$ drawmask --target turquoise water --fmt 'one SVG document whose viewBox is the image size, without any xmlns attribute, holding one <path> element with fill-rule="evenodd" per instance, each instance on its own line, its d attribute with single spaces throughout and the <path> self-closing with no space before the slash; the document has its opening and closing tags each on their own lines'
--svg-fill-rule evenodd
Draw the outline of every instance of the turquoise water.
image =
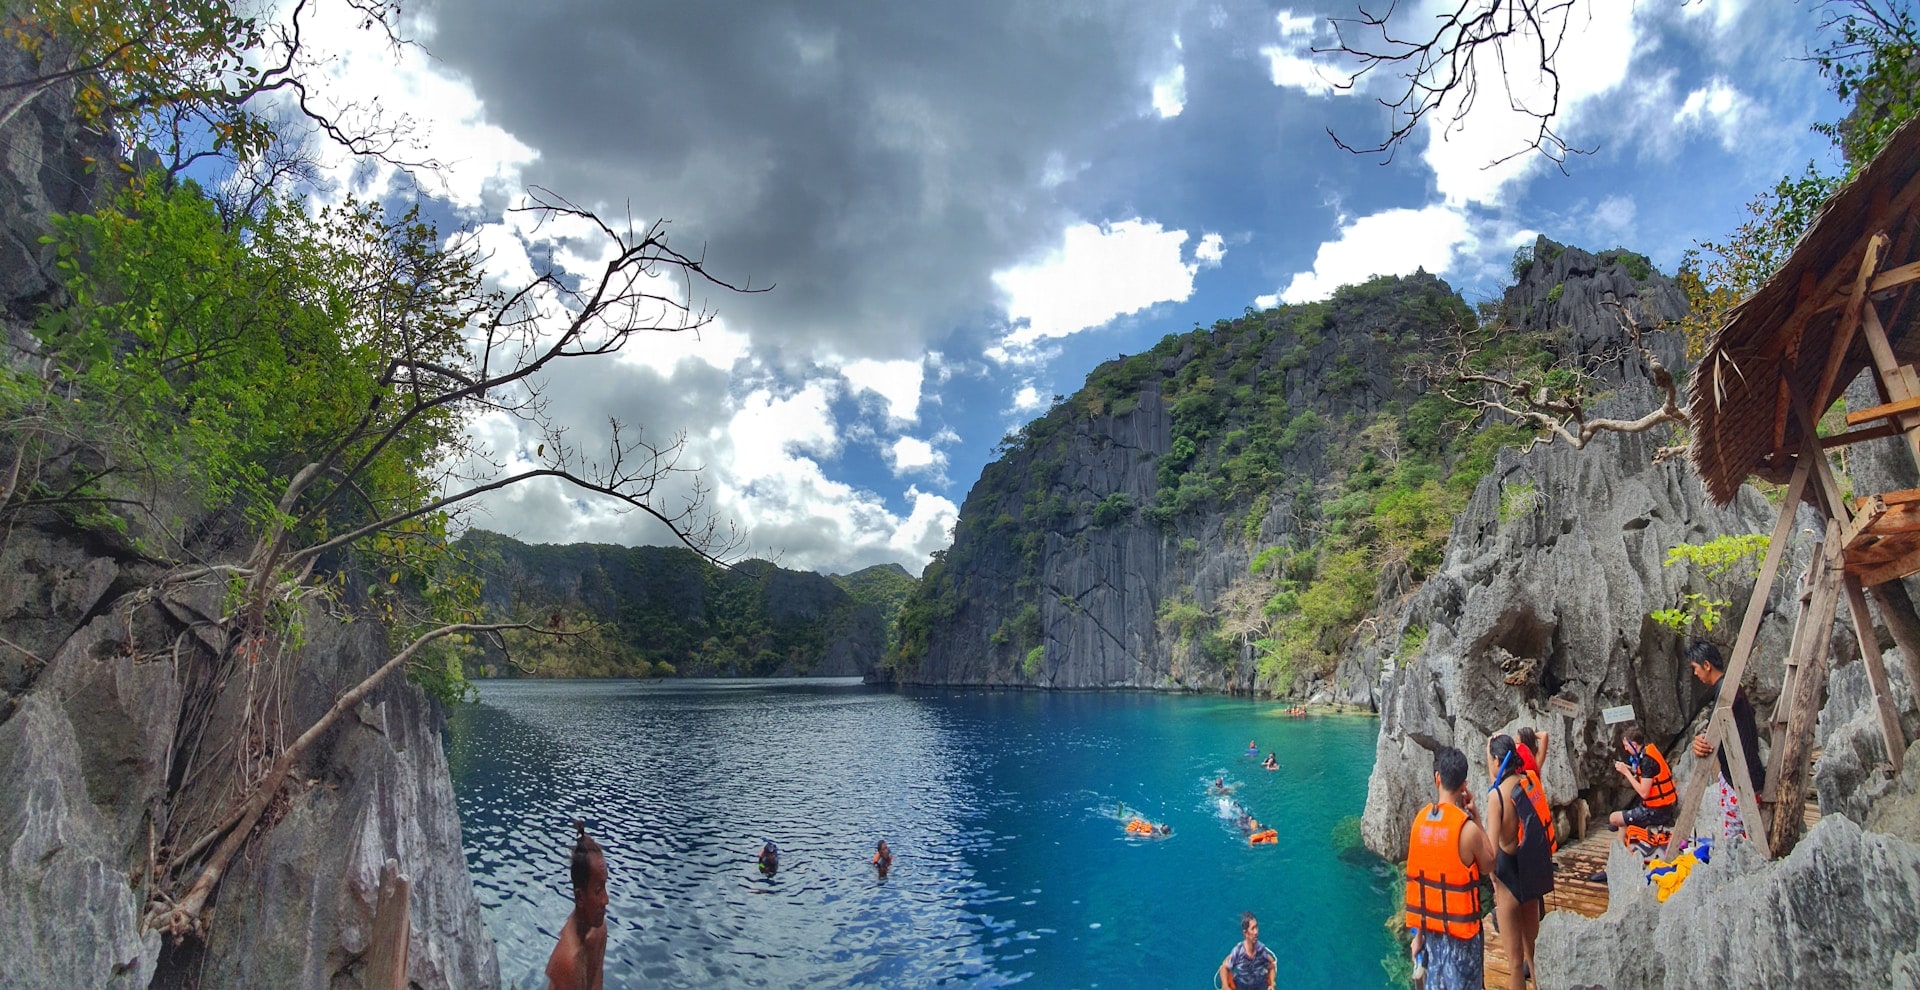
<svg viewBox="0 0 1920 990">
<path fill-rule="evenodd" d="M 483 682 L 480 702 L 452 712 L 447 739 L 469 862 L 507 983 L 536 988 L 556 930 L 571 908 L 566 862 L 573 816 L 584 817 L 610 857 L 608 986 L 1204 987 L 1237 937 L 1240 911 L 1254 910 L 1287 986 L 1384 987 L 1389 879 L 1383 865 L 1336 838 L 1362 810 L 1377 723 L 1361 717 L 1285 718 L 1275 706 L 1234 699 L 1110 693 L 885 692 L 842 681 L 553 682 Z M 1223 774 L 1255 817 L 1280 830 L 1280 844 L 1250 847 L 1206 790 Z M 1127 839 L 1119 804 L 1174 828 L 1164 839 Z M 779 842 L 783 869 L 768 880 L 751 863 L 765 837 Z M 878 881 L 868 864 L 875 838 L 885 837 L 897 856 L 891 876 Z M 1279 755 L 1281 770 L 1267 773 L 1244 753 L 1249 738 Z"/>
</svg>

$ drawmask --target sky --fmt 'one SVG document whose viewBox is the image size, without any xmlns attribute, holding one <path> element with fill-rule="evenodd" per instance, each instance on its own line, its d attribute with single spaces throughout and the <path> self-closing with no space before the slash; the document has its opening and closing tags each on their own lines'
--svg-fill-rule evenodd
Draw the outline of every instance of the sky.
<svg viewBox="0 0 1920 990">
<path fill-rule="evenodd" d="M 831 573 L 894 561 L 916 574 L 948 542 L 959 505 L 1002 437 L 1079 387 L 1097 363 L 1249 308 L 1313 300 L 1377 274 L 1439 273 L 1472 302 L 1499 295 L 1515 248 L 1541 235 L 1594 250 L 1629 246 L 1671 274 L 1687 248 L 1730 231 L 1753 195 L 1832 151 L 1809 127 L 1840 112 L 1804 53 L 1815 38 L 1816 8 L 1777 0 L 1575 0 L 1560 58 L 1562 135 L 1578 149 L 1561 168 L 1520 150 L 1520 121 L 1495 77 L 1465 121 L 1428 120 L 1389 161 L 1340 150 L 1328 133 L 1366 145 L 1385 135 L 1390 76 L 1334 87 L 1350 68 L 1314 51 L 1334 40 L 1329 17 L 1352 17 L 1356 0 L 1317 3 L 971 0 L 967 3 L 432 0 L 408 8 L 409 46 L 394 50 L 339 19 L 307 23 L 332 95 L 410 118 L 418 144 L 443 166 L 428 174 L 330 156 L 328 189 L 423 203 L 443 227 L 484 244 L 496 283 L 515 288 L 549 262 L 583 275 L 597 259 L 577 236 L 508 211 L 535 185 L 619 219 L 668 219 L 672 243 L 732 283 L 773 288 L 753 295 L 699 288 L 692 298 L 715 315 L 698 334 L 641 336 L 619 355 L 554 370 L 546 394 L 582 450 L 605 446 L 610 419 L 660 438 L 683 435 L 716 512 L 744 532 L 750 554 Z M 531 542 L 666 543 L 673 537 L 655 521 L 540 481 L 488 495 L 471 522 Z M 537 438 L 501 416 L 474 425 L 503 464 L 532 465 Z M 1402 3 L 1395 25 L 1411 36 L 1440 4 Z M 1537 106 L 1539 79 L 1515 77 L 1516 100 Z"/>
</svg>

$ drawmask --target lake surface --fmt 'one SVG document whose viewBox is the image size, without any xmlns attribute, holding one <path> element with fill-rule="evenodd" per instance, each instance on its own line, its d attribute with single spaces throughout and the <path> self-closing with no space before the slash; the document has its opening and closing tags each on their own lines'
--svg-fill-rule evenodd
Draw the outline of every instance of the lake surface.
<svg viewBox="0 0 1920 990">
<path fill-rule="evenodd" d="M 494 681 L 480 684 L 480 702 L 451 712 L 447 740 L 468 860 L 508 985 L 544 988 L 543 965 L 571 905 L 567 860 L 576 815 L 606 848 L 610 866 L 608 986 L 1205 987 L 1237 937 L 1240 912 L 1254 910 L 1288 986 L 1382 987 L 1391 941 L 1384 923 L 1396 898 L 1386 865 L 1354 849 L 1378 723 L 1361 717 L 1286 718 L 1277 706 L 1225 698 L 1113 693 L 893 692 L 837 681 Z M 1207 786 L 1223 775 L 1255 817 L 1279 830 L 1281 843 L 1251 848 Z M 1166 839 L 1128 839 L 1120 804 L 1174 828 Z M 764 879 L 751 860 L 768 837 L 782 849 L 782 870 Z M 879 881 L 867 863 L 882 836 L 897 857 L 891 875 Z M 1249 738 L 1279 755 L 1281 770 L 1265 772 L 1245 752 Z"/>
</svg>

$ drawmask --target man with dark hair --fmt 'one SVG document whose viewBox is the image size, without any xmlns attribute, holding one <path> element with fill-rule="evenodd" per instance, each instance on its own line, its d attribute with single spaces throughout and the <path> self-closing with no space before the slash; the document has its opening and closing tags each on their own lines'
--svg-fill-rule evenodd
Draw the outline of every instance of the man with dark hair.
<svg viewBox="0 0 1920 990">
<path fill-rule="evenodd" d="M 1736 735 L 1747 765 L 1750 785 L 1756 795 L 1763 789 L 1762 778 L 1764 771 L 1760 758 L 1755 713 L 1743 690 L 1736 684 L 1731 713 Z M 1722 813 L 1723 832 L 1728 839 L 1748 837 L 1728 760 L 1723 747 L 1719 752 L 1717 785 Z M 1687 648 L 1686 657 L 1694 677 L 1713 689 L 1716 705 L 1723 686 L 1725 661 L 1712 643 L 1696 640 Z M 1703 758 L 1715 752 L 1703 731 L 1693 739 L 1692 750 L 1697 757 Z M 1723 746 L 1734 741 L 1723 740 Z"/>
<path fill-rule="evenodd" d="M 1492 874 L 1495 865 L 1493 844 L 1480 822 L 1467 781 L 1468 765 L 1465 755 L 1454 747 L 1440 747 L 1434 755 L 1435 801 L 1421 809 L 1413 820 L 1406 870 L 1405 923 L 1411 929 L 1417 979 L 1424 974 L 1424 986 L 1432 990 L 1479 990 L 1483 986 L 1484 952 L 1481 925 L 1480 878 Z"/>
<path fill-rule="evenodd" d="M 575 908 L 565 921 L 546 969 L 550 990 L 603 990 L 603 967 L 607 935 L 605 916 L 607 904 L 607 868 L 602 848 L 584 831 L 584 821 L 575 819 L 577 838 L 571 854 L 570 873 Z"/>
<path fill-rule="evenodd" d="M 1628 759 L 1614 762 L 1614 770 L 1621 774 L 1634 789 L 1640 800 L 1624 811 L 1613 812 L 1609 819 L 1610 827 L 1616 831 L 1628 825 L 1650 830 L 1672 825 L 1677 815 L 1677 789 L 1667 760 L 1654 745 L 1647 740 L 1642 729 L 1637 725 L 1628 727 L 1623 734 L 1621 744 Z"/>
<path fill-rule="evenodd" d="M 1242 918 L 1243 941 L 1235 944 L 1223 962 L 1218 973 L 1220 984 L 1228 990 L 1273 990 L 1277 977 L 1277 959 L 1271 951 L 1258 941 L 1258 923 L 1252 912 L 1244 912 Z"/>
</svg>

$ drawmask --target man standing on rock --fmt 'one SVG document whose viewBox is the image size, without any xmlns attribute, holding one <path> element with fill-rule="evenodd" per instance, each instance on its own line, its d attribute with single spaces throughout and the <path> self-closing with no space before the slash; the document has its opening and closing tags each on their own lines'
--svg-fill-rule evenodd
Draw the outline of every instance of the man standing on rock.
<svg viewBox="0 0 1920 990">
<path fill-rule="evenodd" d="M 1737 736 L 1745 758 L 1752 792 L 1758 794 L 1762 789 L 1762 782 L 1755 775 L 1762 772 L 1754 711 L 1743 690 L 1736 685 L 1731 712 Z M 1727 757 L 1723 749 L 1718 755 L 1719 770 L 1717 782 L 1724 834 L 1728 839 L 1748 837 Z M 1714 689 L 1716 705 L 1723 684 L 1725 660 L 1712 643 L 1697 640 L 1687 648 L 1686 656 L 1694 677 Z M 1715 752 L 1704 732 L 1693 738 L 1692 750 L 1696 757 L 1704 758 Z"/>
<path fill-rule="evenodd" d="M 574 908 L 564 924 L 546 969 L 550 990 L 602 990 L 604 957 L 607 937 L 605 914 L 608 902 L 606 862 L 601 847 L 585 833 L 583 821 L 575 820 L 577 836 L 570 863 Z"/>
</svg>

